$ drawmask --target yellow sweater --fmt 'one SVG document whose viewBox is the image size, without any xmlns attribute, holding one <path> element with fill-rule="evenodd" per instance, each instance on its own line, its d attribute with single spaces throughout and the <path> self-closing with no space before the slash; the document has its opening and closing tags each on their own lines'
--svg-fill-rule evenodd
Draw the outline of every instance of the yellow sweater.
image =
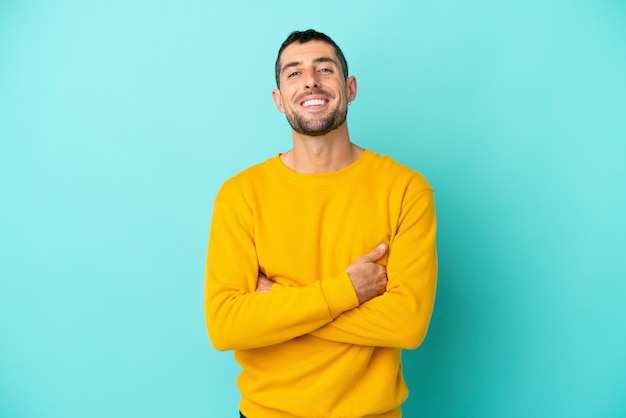
<svg viewBox="0 0 626 418">
<path fill-rule="evenodd" d="M 322 174 L 299 174 L 285 167 L 278 155 L 246 170 L 225 182 L 215 200 L 208 250 L 205 285 L 205 312 L 210 339 L 217 350 L 235 350 L 235 359 L 244 368 L 237 380 L 242 395 L 240 410 L 249 418 L 328 418 L 401 417 L 400 406 L 408 394 L 401 371 L 401 348 L 417 348 L 426 334 L 434 303 L 437 269 L 433 191 L 422 175 L 389 159 L 367 150 L 355 163 L 339 171 Z M 369 252 L 381 242 L 389 244 L 388 255 L 379 262 L 387 267 L 388 283 L 386 293 L 360 305 L 345 268 L 358 257 Z M 259 270 L 277 283 L 269 293 L 254 293 Z"/>
</svg>

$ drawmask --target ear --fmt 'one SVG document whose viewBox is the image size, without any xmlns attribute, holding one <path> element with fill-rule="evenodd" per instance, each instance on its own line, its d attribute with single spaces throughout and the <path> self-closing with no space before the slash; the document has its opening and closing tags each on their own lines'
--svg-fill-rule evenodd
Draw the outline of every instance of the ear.
<svg viewBox="0 0 626 418">
<path fill-rule="evenodd" d="M 357 82 L 355 76 L 351 76 L 347 78 L 346 83 L 346 87 L 348 103 L 349 103 L 355 100 L 357 93 Z"/>
<path fill-rule="evenodd" d="M 277 108 L 280 112 L 284 113 L 285 111 L 283 106 L 282 97 L 279 90 L 275 88 L 272 92 L 272 96 L 275 104 Z"/>
</svg>

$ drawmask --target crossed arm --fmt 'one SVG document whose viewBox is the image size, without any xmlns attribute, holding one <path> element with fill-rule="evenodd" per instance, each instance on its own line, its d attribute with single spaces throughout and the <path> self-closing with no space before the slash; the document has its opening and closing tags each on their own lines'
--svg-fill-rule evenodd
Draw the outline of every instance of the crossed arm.
<svg viewBox="0 0 626 418">
<path fill-rule="evenodd" d="M 214 271 L 212 280 L 207 280 L 207 319 L 211 338 L 216 348 L 225 350 L 264 347 L 307 334 L 334 341 L 361 345 L 412 348 L 420 344 L 426 333 L 433 307 L 437 272 L 434 205 L 431 198 L 416 199 L 408 215 L 403 218 L 389 248 L 383 245 L 358 258 L 337 276 L 317 281 L 302 287 L 289 287 L 281 285 L 260 274 L 248 285 L 256 292 L 249 292 L 240 285 L 219 281 L 222 271 Z M 259 271 L 253 260 L 247 260 L 248 265 L 241 266 L 242 259 L 236 255 L 220 253 L 218 266 L 238 265 L 241 271 Z M 245 253 L 255 251 L 253 240 L 240 234 L 229 234 L 228 241 L 237 240 L 234 245 Z M 239 222 L 232 207 L 223 212 L 235 217 L 216 223 L 230 229 Z M 388 257 L 387 267 L 377 263 L 386 253 Z M 217 241 L 212 248 L 219 248 L 221 243 Z"/>
<path fill-rule="evenodd" d="M 388 248 L 382 245 L 356 260 L 345 269 L 359 299 L 359 305 L 343 313 L 332 321 L 309 333 L 320 338 L 351 344 L 408 348 L 415 348 L 421 344 L 427 332 L 434 305 L 437 276 L 437 260 L 435 240 L 435 226 L 434 218 L 423 226 L 410 224 L 411 233 L 397 235 L 396 240 L 397 245 L 412 247 L 418 251 L 414 258 L 405 258 L 405 254 L 390 253 L 388 266 L 392 279 L 388 280 L 386 267 L 376 263 L 384 255 Z M 270 291 L 273 286 L 280 286 L 261 274 L 258 278 L 256 291 L 261 293 Z"/>
<path fill-rule="evenodd" d="M 376 262 L 382 258 L 388 250 L 386 244 L 381 243 L 369 253 L 358 258 L 352 263 L 345 270 L 349 277 L 357 297 L 359 304 L 364 303 L 369 300 L 384 293 L 386 288 L 387 282 L 386 268 Z M 256 287 L 256 293 L 269 293 L 272 287 L 275 283 L 260 272 L 259 274 Z"/>
<path fill-rule="evenodd" d="M 348 281 L 345 273 L 301 287 L 288 287 L 277 284 L 262 274 L 258 275 L 255 292 L 250 293 L 234 286 L 207 280 L 205 298 L 207 305 L 207 321 L 209 328 L 209 334 L 215 347 L 220 350 L 256 348 L 277 344 L 319 329 L 347 311 L 385 292 L 387 280 L 385 267 L 375 262 L 385 255 L 387 249 L 385 245 L 380 245 L 366 255 L 359 258 L 345 270 L 351 272 Z"/>
</svg>

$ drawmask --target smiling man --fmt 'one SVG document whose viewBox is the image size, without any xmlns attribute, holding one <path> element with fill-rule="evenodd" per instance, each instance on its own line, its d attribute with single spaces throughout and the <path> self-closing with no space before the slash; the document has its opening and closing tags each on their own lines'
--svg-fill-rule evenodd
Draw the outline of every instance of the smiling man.
<svg viewBox="0 0 626 418">
<path fill-rule="evenodd" d="M 402 417 L 401 406 L 408 395 L 401 368 L 401 349 L 418 347 L 426 335 L 434 303 L 437 274 L 435 209 L 432 188 L 421 174 L 351 142 L 346 119 L 349 104 L 356 99 L 357 84 L 339 47 L 331 38 L 317 31 L 293 32 L 281 46 L 276 63 L 276 88 L 272 93 L 276 108 L 285 114 L 292 129 L 293 148 L 245 170 L 224 183 L 215 200 L 208 251 L 205 282 L 205 312 L 210 339 L 217 350 L 233 350 L 242 370 L 237 382 L 241 393 L 240 416 L 251 418 L 321 418 Z"/>
<path fill-rule="evenodd" d="M 343 73 L 342 65 L 337 58 L 332 45 L 319 40 L 297 45 L 291 44 L 282 51 L 282 59 L 277 62 L 277 84 L 280 90 L 273 90 L 274 99 L 279 110 L 285 113 L 291 126 L 297 134 L 308 136 L 323 136 L 344 125 L 347 113 L 346 102 L 351 102 L 356 97 L 356 80 Z M 303 77 L 315 77 L 311 85 L 302 90 L 300 86 Z M 315 69 L 311 74 L 307 73 L 306 67 Z M 306 111 L 307 117 L 298 111 Z M 284 94 L 286 101 L 282 103 Z"/>
</svg>

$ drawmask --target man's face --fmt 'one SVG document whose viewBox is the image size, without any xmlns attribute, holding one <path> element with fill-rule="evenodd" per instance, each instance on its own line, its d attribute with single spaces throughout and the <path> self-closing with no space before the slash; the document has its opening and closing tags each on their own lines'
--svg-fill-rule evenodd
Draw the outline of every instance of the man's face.
<svg viewBox="0 0 626 418">
<path fill-rule="evenodd" d="M 317 136 L 324 135 L 338 128 L 345 122 L 347 113 L 347 105 L 356 95 L 356 81 L 353 76 L 344 81 L 341 65 L 332 46 L 322 41 L 311 41 L 303 44 L 294 43 L 285 48 L 280 57 L 280 88 L 273 91 L 273 97 L 279 111 L 284 112 L 293 130 L 301 134 L 309 136 Z"/>
</svg>

